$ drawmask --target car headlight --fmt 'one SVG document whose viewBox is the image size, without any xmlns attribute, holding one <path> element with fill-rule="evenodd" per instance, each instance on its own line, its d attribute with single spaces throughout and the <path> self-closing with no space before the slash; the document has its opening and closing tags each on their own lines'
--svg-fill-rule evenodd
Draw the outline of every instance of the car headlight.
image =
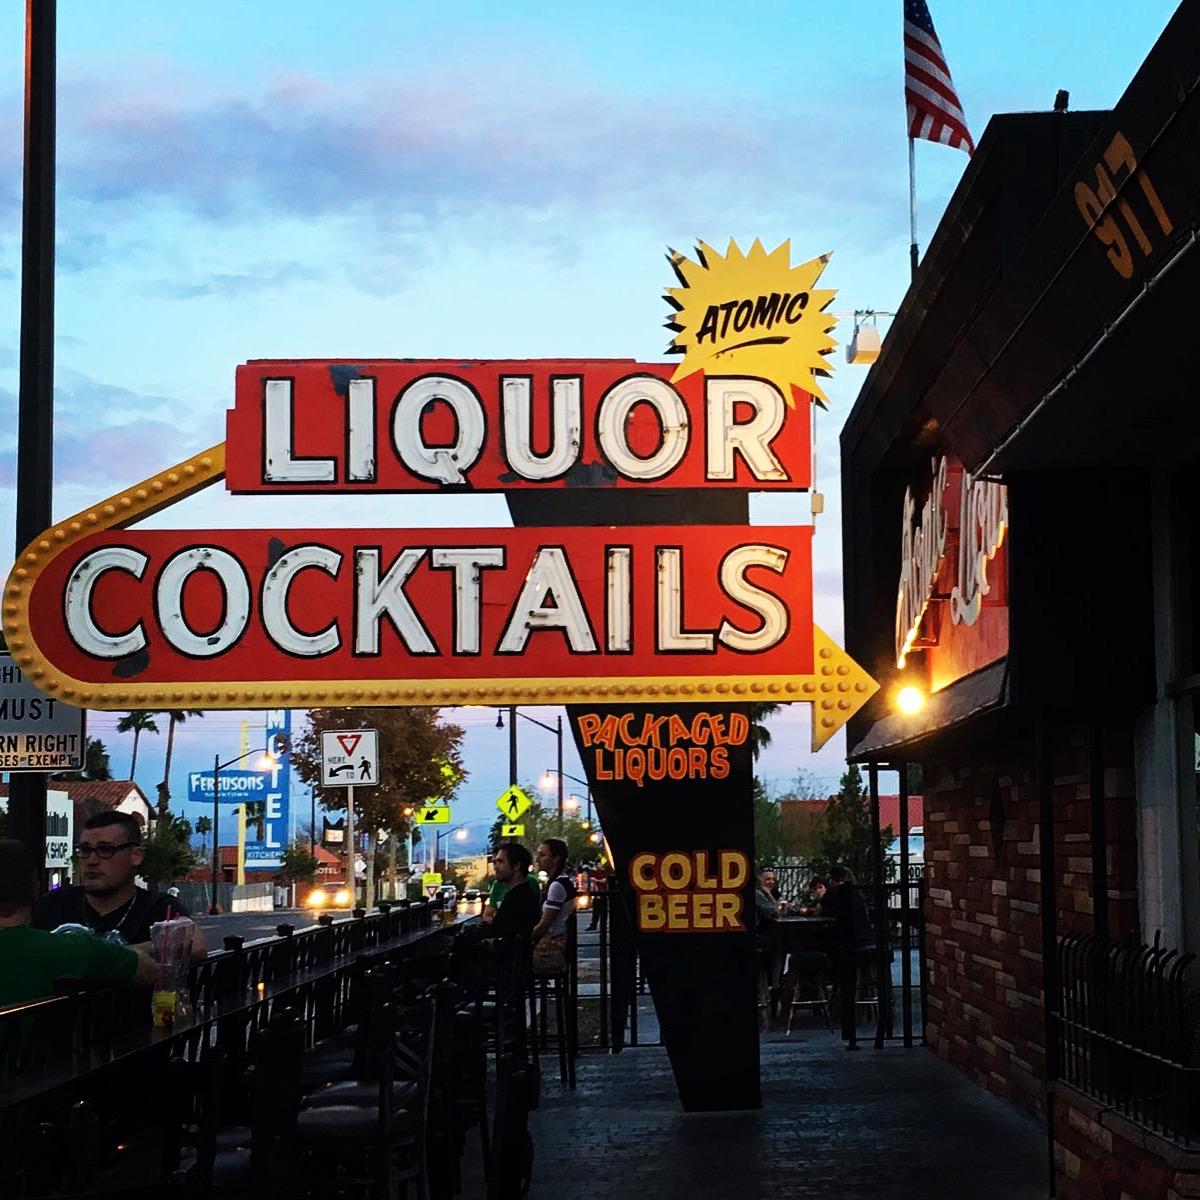
<svg viewBox="0 0 1200 1200">
<path fill-rule="evenodd" d="M 323 907 L 328 901 L 328 895 L 323 888 L 314 888 L 308 895 L 306 903 L 310 906 L 316 908 Z"/>
<path fill-rule="evenodd" d="M 340 907 L 350 907 L 352 899 L 350 891 L 344 887 L 335 892 L 334 901 L 335 906 Z"/>
</svg>

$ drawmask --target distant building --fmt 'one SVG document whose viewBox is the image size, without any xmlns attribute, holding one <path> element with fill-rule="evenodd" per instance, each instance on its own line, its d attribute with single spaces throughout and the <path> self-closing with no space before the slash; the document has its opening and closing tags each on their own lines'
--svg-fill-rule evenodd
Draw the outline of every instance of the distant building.
<svg viewBox="0 0 1200 1200">
<path fill-rule="evenodd" d="M 86 781 L 78 780 L 51 780 L 47 783 L 51 790 L 66 792 L 73 805 L 75 831 L 80 830 L 87 819 L 103 811 L 117 811 L 129 813 L 137 819 L 145 832 L 155 815 L 149 801 L 136 782 L 129 780 Z M 6 808 L 9 791 L 8 783 L 0 783 L 0 798 Z"/>
<path fill-rule="evenodd" d="M 788 799 L 780 801 L 781 834 L 784 847 L 804 846 L 829 805 L 831 799 Z M 898 838 L 900 828 L 899 795 L 894 794 L 879 796 L 880 814 L 880 828 L 890 827 L 893 835 Z M 924 812 L 923 798 L 919 796 L 909 796 L 909 830 L 923 826 Z"/>
</svg>

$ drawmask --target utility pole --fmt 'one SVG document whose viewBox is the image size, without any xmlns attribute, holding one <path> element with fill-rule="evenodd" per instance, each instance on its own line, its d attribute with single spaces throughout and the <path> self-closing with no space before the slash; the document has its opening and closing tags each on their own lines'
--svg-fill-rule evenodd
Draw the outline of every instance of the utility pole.
<svg viewBox="0 0 1200 1200">
<path fill-rule="evenodd" d="M 20 355 L 16 517 L 16 553 L 20 553 L 52 523 L 52 494 L 56 112 L 56 0 L 26 0 L 26 77 L 25 100 Z M 31 848 L 41 869 L 45 859 L 46 773 L 13 772 L 11 776 L 9 817 L 12 834 Z"/>
<path fill-rule="evenodd" d="M 563 741 L 562 718 L 560 713 L 556 719 L 557 743 L 557 790 L 558 830 L 559 838 L 563 837 L 564 807 Z"/>
<path fill-rule="evenodd" d="M 517 744 L 517 711 L 515 705 L 509 705 L 509 766 L 510 786 L 515 786 L 518 781 Z"/>
<path fill-rule="evenodd" d="M 346 886 L 350 889 L 355 908 L 357 905 L 356 843 L 355 830 L 354 787 L 350 786 L 346 788 L 347 794 L 346 840 L 347 846 L 346 871 Z"/>
</svg>

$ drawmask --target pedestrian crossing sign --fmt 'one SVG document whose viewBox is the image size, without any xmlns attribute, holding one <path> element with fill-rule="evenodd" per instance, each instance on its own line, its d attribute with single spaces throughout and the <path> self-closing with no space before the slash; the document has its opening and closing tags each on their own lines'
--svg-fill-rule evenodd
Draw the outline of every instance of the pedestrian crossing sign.
<svg viewBox="0 0 1200 1200">
<path fill-rule="evenodd" d="M 504 838 L 520 838 L 525 836 L 525 828 L 524 824 L 517 823 L 501 824 L 500 836 Z"/>
<path fill-rule="evenodd" d="M 441 804 L 425 804 L 414 811 L 413 822 L 418 825 L 447 824 L 451 823 L 451 807 Z"/>
<path fill-rule="evenodd" d="M 496 805 L 503 817 L 510 822 L 516 821 L 532 804 L 531 798 L 520 786 L 513 784 L 498 797 Z"/>
</svg>

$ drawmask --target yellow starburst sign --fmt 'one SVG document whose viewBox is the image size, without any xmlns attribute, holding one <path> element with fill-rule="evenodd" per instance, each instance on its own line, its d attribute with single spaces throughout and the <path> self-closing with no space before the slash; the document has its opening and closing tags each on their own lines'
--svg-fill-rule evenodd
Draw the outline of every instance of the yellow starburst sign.
<svg viewBox="0 0 1200 1200">
<path fill-rule="evenodd" d="M 757 238 L 745 255 L 732 238 L 724 256 L 702 241 L 696 246 L 696 262 L 671 249 L 667 256 L 682 286 L 668 289 L 664 297 L 676 312 L 666 324 L 676 335 L 667 352 L 686 356 L 673 375 L 672 383 L 699 371 L 754 376 L 775 382 L 789 404 L 794 404 L 792 386 L 810 394 L 823 406 L 828 402 L 816 378 L 831 375 L 827 359 L 836 345 L 830 335 L 837 318 L 825 311 L 837 293 L 815 286 L 831 255 L 826 254 L 795 267 L 790 266 L 790 241 L 767 253 Z"/>
</svg>

